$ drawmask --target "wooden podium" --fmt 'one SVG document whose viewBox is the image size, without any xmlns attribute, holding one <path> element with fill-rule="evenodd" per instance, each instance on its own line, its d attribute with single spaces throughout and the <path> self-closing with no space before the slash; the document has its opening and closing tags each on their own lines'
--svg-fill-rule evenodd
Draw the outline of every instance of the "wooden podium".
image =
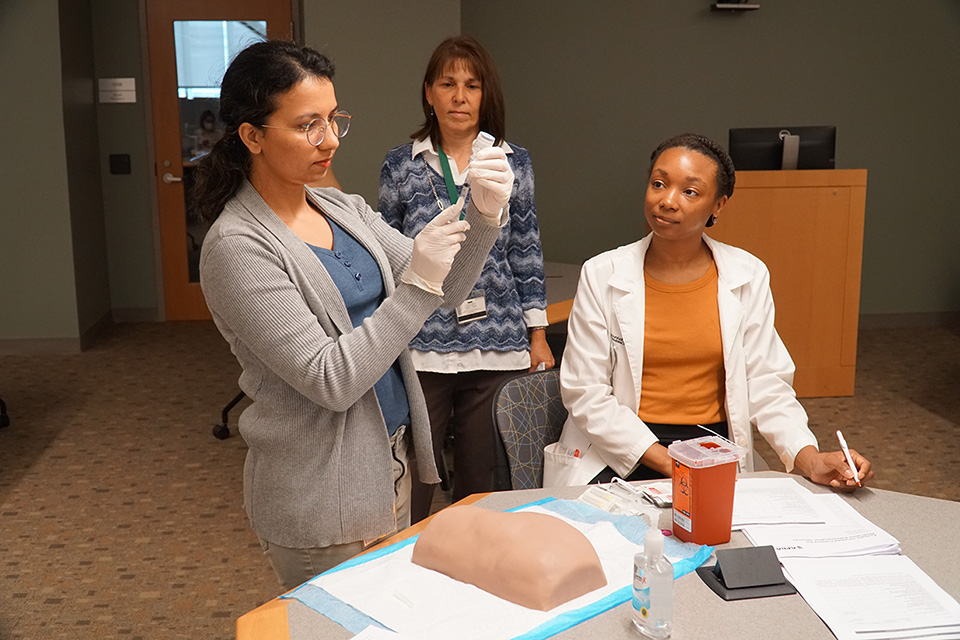
<svg viewBox="0 0 960 640">
<path fill-rule="evenodd" d="M 735 191 L 722 213 L 718 224 L 706 232 L 715 239 L 747 250 L 762 260 L 769 268 L 776 311 L 776 327 L 797 366 L 794 387 L 799 397 L 850 396 L 854 393 L 860 286 L 867 170 L 737 171 Z"/>
</svg>

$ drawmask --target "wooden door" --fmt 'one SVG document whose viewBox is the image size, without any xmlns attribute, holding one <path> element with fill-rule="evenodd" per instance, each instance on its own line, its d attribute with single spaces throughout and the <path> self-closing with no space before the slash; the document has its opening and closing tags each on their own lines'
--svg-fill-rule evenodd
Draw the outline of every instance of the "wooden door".
<svg viewBox="0 0 960 640">
<path fill-rule="evenodd" d="M 208 227 L 194 215 L 189 203 L 193 164 L 217 137 L 219 121 L 210 129 L 208 112 L 217 113 L 220 80 L 227 64 L 236 52 L 254 42 L 266 39 L 291 39 L 291 2 L 280 0 L 145 0 L 150 75 L 150 86 L 155 146 L 154 156 L 158 198 L 165 314 L 167 320 L 190 320 L 211 318 L 199 286 L 198 268 L 199 250 Z"/>
</svg>

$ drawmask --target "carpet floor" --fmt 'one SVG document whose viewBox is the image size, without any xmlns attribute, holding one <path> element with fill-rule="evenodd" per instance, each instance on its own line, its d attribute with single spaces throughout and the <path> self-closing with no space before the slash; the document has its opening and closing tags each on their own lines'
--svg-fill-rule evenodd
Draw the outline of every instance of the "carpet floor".
<svg viewBox="0 0 960 640">
<path fill-rule="evenodd" d="M 242 464 L 247 449 L 235 429 L 242 404 L 231 413 L 232 438 L 220 441 L 210 434 L 224 404 L 235 395 L 239 367 L 211 322 L 113 325 L 89 350 L 77 355 L 0 355 L 0 396 L 6 401 L 12 425 L 0 430 L 0 639 L 212 639 L 233 637 L 236 618 L 276 596 L 280 590 L 241 509 Z M 960 501 L 960 449 L 950 445 L 960 432 L 960 327 L 903 330 L 875 329 L 860 331 L 856 393 L 852 398 L 803 399 L 820 442 L 835 449 L 834 429 L 841 428 L 852 446 L 872 459 L 877 475 L 875 487 Z M 773 469 L 782 468 L 764 442 L 757 448 Z M 437 508 L 449 502 L 449 494 L 438 493 Z"/>
</svg>

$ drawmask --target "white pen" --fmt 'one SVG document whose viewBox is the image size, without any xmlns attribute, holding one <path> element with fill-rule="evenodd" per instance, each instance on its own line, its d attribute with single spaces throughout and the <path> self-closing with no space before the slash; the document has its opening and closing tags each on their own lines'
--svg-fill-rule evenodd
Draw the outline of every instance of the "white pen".
<svg viewBox="0 0 960 640">
<path fill-rule="evenodd" d="M 840 445 L 850 469 L 853 474 L 853 479 L 855 479 L 858 486 L 862 486 L 858 476 L 858 471 L 853 461 L 847 444 L 841 431 L 837 430 L 837 435 Z"/>
</svg>

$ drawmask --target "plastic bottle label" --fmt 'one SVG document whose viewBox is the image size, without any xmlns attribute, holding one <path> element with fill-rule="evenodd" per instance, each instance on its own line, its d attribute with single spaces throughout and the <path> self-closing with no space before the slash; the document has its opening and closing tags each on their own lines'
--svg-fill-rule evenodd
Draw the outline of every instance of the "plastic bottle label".
<svg viewBox="0 0 960 640">
<path fill-rule="evenodd" d="M 645 620 L 649 617 L 651 605 L 651 600 L 649 579 L 641 569 L 637 569 L 634 576 L 633 599 L 633 607 L 635 612 L 635 616 L 638 616 Z"/>
</svg>

